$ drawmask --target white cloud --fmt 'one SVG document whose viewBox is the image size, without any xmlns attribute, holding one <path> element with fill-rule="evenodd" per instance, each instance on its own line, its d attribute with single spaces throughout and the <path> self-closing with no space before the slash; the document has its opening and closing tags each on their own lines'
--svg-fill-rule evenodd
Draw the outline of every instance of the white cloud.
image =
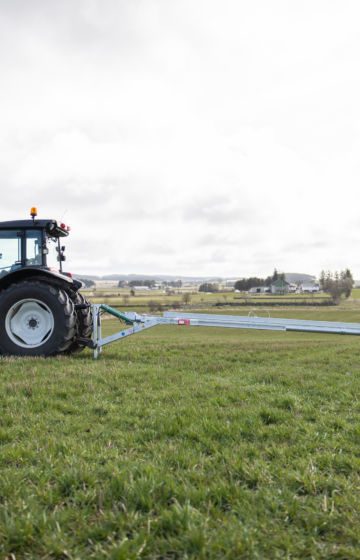
<svg viewBox="0 0 360 560">
<path fill-rule="evenodd" d="M 19 218 L 35 203 L 43 216 L 64 216 L 73 226 L 68 255 L 73 270 L 85 272 L 132 272 L 230 275 L 269 274 L 274 266 L 287 271 L 319 272 L 321 268 L 350 267 L 360 278 L 360 259 L 357 255 L 360 127 L 359 78 L 360 38 L 356 25 L 360 12 L 357 1 L 249 2 L 202 0 L 143 0 L 138 2 L 82 0 L 60 2 L 14 0 L 1 6 L 0 35 L 2 89 L 0 95 L 0 178 L 7 205 L 2 205 L 3 219 Z"/>
</svg>

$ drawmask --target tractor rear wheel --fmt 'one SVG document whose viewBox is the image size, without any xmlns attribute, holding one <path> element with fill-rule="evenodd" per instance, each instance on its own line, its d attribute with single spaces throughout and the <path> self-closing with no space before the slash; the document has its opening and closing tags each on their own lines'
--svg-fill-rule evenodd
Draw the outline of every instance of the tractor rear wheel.
<svg viewBox="0 0 360 560">
<path fill-rule="evenodd" d="M 91 308 L 90 304 L 81 293 L 77 292 L 75 293 L 69 294 L 75 306 L 77 320 L 76 333 L 76 337 L 67 350 L 66 353 L 77 353 L 82 351 L 86 345 L 80 342 L 79 339 L 86 339 L 90 341 L 92 337 L 93 327 L 93 322 Z"/>
<path fill-rule="evenodd" d="M 65 291 L 58 287 L 41 281 L 24 281 L 12 285 L 0 293 L 0 353 L 5 355 L 28 356 L 51 356 L 65 351 L 73 342 L 76 332 L 76 317 L 73 303 Z"/>
</svg>

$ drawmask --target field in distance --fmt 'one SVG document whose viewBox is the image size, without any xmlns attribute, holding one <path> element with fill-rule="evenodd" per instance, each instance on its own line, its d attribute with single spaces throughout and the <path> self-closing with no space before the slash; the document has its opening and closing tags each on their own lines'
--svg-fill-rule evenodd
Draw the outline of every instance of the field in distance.
<svg viewBox="0 0 360 560">
<path fill-rule="evenodd" d="M 184 559 L 284 558 L 359 559 L 360 521 L 359 491 L 360 483 L 360 403 L 360 338 L 347 336 L 178 327 L 158 327 L 105 348 L 101 359 L 93 362 L 90 350 L 76 356 L 47 359 L 2 359 L 0 376 L 2 412 L 0 418 L 0 556 L 9 559 Z M 360 302 L 353 298 L 337 307 L 278 309 L 270 311 L 273 316 L 360 321 Z M 120 323 L 110 320 L 104 323 L 105 332 L 113 332 Z M 220 310 L 245 315 L 250 308 Z"/>
<path fill-rule="evenodd" d="M 294 294 L 280 295 L 237 293 L 233 291 L 223 291 L 215 293 L 207 293 L 199 292 L 194 288 L 186 287 L 172 290 L 167 294 L 162 290 L 137 290 L 134 296 L 130 294 L 130 289 L 118 288 L 86 289 L 84 293 L 88 299 L 94 303 L 104 302 L 115 307 L 143 312 L 155 311 L 184 307 L 191 309 L 207 310 L 211 308 L 228 307 L 233 310 L 234 306 L 245 307 L 253 305 L 257 306 L 282 307 L 288 305 L 298 306 L 302 304 L 309 306 L 330 303 L 331 299 L 329 295 L 324 293 L 312 294 Z"/>
</svg>

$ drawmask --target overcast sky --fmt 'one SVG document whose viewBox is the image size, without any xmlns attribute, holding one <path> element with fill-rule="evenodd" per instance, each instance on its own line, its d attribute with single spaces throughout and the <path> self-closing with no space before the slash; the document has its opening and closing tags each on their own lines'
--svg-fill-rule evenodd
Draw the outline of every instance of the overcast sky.
<svg viewBox="0 0 360 560">
<path fill-rule="evenodd" d="M 268 275 L 275 266 L 281 271 L 317 274 L 324 268 L 334 270 L 348 266 L 360 279 L 360 2 L 355 1 L 309 0 L 0 0 L 0 160 L 1 220 L 25 218 L 31 205 L 38 205 L 40 217 L 61 218 L 73 228 L 68 243 L 68 270 L 86 273 L 156 273 L 229 276 Z"/>
</svg>

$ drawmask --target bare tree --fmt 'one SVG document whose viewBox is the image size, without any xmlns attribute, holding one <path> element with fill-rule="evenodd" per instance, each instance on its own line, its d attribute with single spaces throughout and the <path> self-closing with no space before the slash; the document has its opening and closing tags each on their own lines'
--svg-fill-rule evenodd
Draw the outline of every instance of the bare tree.
<svg viewBox="0 0 360 560">
<path fill-rule="evenodd" d="M 350 297 L 352 289 L 354 285 L 354 280 L 351 272 L 348 268 L 343 271 L 332 273 L 329 271 L 321 271 L 320 278 L 320 285 L 323 291 L 329 294 L 336 305 L 340 302 L 341 296 Z"/>
<path fill-rule="evenodd" d="M 184 293 L 182 297 L 182 300 L 185 305 L 188 305 L 191 301 L 191 294 L 189 293 Z"/>
</svg>

